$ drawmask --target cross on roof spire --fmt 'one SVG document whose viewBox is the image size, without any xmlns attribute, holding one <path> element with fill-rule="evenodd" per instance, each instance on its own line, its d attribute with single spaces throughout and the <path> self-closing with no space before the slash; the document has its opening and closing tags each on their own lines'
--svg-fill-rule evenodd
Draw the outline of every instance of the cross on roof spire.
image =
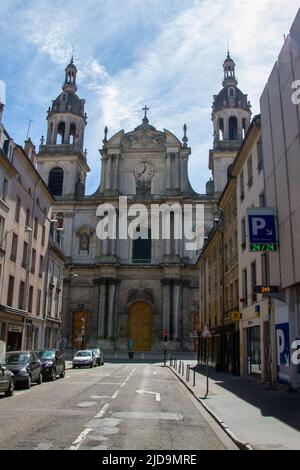
<svg viewBox="0 0 300 470">
<path fill-rule="evenodd" d="M 150 109 L 149 106 L 148 108 L 146 104 L 145 107 L 144 106 L 143 111 L 145 111 L 145 114 L 144 119 L 147 119 L 147 111 L 151 110 Z"/>
</svg>

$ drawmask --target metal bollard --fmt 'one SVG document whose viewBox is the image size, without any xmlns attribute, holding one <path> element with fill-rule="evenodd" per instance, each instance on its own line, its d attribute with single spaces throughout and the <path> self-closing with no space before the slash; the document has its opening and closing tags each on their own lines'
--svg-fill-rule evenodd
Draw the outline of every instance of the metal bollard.
<svg viewBox="0 0 300 470">
<path fill-rule="evenodd" d="M 195 369 L 193 369 L 193 387 L 195 387 Z"/>
<path fill-rule="evenodd" d="M 180 360 L 179 365 L 178 373 L 181 374 L 181 362 Z"/>
<path fill-rule="evenodd" d="M 182 361 L 182 376 L 184 376 L 184 364 Z"/>
<path fill-rule="evenodd" d="M 186 380 L 188 383 L 189 379 L 189 365 L 187 365 L 186 372 Z"/>
</svg>

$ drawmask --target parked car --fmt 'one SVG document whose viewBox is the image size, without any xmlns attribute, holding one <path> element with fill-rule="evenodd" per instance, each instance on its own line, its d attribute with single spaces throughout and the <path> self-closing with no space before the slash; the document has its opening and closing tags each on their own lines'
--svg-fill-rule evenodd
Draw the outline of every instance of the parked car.
<svg viewBox="0 0 300 470">
<path fill-rule="evenodd" d="M 102 351 L 98 348 L 88 348 L 95 354 L 96 358 L 96 364 L 99 366 L 104 365 L 104 360 Z"/>
<path fill-rule="evenodd" d="M 11 371 L 1 364 L 0 365 L 0 392 L 4 392 L 5 396 L 9 397 L 13 395 L 14 391 L 15 383 L 15 379 L 14 375 Z"/>
<path fill-rule="evenodd" d="M 75 367 L 89 366 L 90 368 L 95 367 L 96 367 L 96 357 L 93 351 L 89 350 L 83 350 L 76 352 L 76 353 L 73 358 L 72 365 L 73 369 L 77 368 Z"/>
<path fill-rule="evenodd" d="M 26 388 L 30 388 L 33 381 L 40 385 L 42 382 L 42 364 L 38 357 L 36 353 L 32 351 L 15 351 L 6 353 L 5 358 L 5 367 L 13 373 L 15 377 L 15 384 L 25 386 Z"/>
<path fill-rule="evenodd" d="M 42 364 L 42 369 L 43 379 L 55 381 L 58 374 L 60 378 L 65 378 L 65 360 L 62 354 L 59 350 L 53 349 L 41 349 L 35 351 L 39 358 Z"/>
</svg>

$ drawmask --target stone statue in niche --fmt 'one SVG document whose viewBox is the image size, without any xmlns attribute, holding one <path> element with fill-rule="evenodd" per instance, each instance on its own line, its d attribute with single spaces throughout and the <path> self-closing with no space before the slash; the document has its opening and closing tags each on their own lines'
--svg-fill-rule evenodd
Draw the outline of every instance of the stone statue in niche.
<svg viewBox="0 0 300 470">
<path fill-rule="evenodd" d="M 80 234 L 80 243 L 79 247 L 80 251 L 87 251 L 87 253 L 89 253 L 90 237 L 85 231 L 84 233 Z"/>
</svg>

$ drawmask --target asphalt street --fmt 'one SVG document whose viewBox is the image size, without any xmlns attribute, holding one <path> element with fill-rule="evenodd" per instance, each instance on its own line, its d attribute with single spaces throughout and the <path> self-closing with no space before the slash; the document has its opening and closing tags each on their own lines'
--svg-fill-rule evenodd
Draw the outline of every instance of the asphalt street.
<svg viewBox="0 0 300 470">
<path fill-rule="evenodd" d="M 17 390 L 12 398 L 0 398 L 0 449 L 87 450 L 167 450 L 236 449 L 235 445 L 178 380 L 170 370 L 160 364 L 108 363 L 103 366 L 91 369 L 68 370 L 64 379 L 58 379 L 54 382 L 45 382 L 41 385 L 33 385 L 30 390 Z"/>
</svg>

